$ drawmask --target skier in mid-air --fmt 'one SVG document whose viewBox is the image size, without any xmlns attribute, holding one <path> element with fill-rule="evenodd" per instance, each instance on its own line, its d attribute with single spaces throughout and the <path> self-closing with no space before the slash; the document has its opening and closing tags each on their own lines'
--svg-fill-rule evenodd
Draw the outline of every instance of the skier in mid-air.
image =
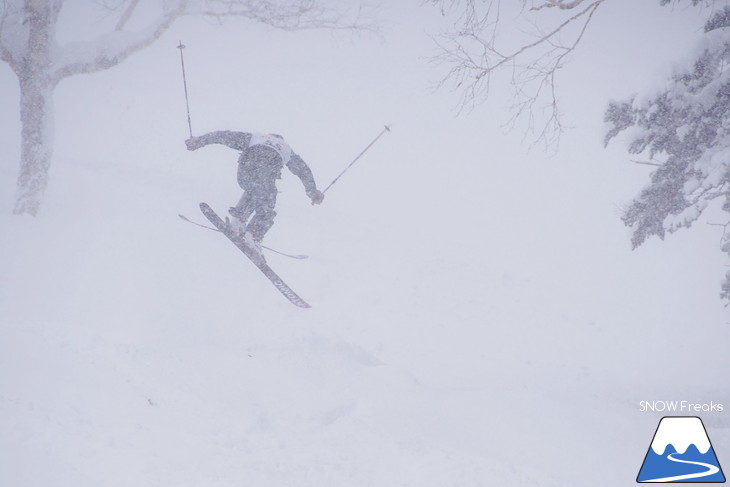
<svg viewBox="0 0 730 487">
<path fill-rule="evenodd" d="M 210 144 L 222 144 L 239 151 L 237 181 L 244 192 L 237 204 L 229 209 L 229 226 L 246 244 L 261 255 L 261 241 L 273 224 L 276 213 L 274 209 L 277 197 L 276 180 L 281 178 L 281 171 L 284 165 L 302 181 L 307 195 L 314 204 L 320 204 L 325 196 L 317 187 L 310 169 L 307 165 L 289 146 L 280 135 L 229 131 L 214 131 L 201 136 L 191 137 L 185 141 L 187 148 L 192 151 Z"/>
</svg>

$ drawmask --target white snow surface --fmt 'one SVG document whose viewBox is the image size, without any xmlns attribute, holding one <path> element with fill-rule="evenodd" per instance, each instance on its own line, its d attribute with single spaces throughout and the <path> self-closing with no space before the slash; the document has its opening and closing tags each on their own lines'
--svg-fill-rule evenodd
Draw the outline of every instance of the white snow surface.
<svg viewBox="0 0 730 487">
<path fill-rule="evenodd" d="M 454 119 L 452 93 L 430 93 L 426 85 L 440 73 L 422 59 L 431 47 L 423 29 L 442 27 L 439 11 L 402 5 L 385 8 L 395 25 L 383 41 L 366 37 L 334 41 L 328 32 L 278 32 L 251 24 L 212 25 L 187 17 L 157 43 L 112 70 L 66 80 L 57 88 L 54 163 L 42 213 L 36 218 L 11 216 L 21 131 L 14 110 L 0 112 L 0 142 L 6 149 L 0 162 L 0 485 L 21 487 L 238 486 L 581 486 L 632 483 L 662 413 L 639 412 L 639 401 L 677 399 L 725 404 L 725 412 L 702 414 L 721 463 L 730 464 L 727 317 L 718 293 L 727 258 L 718 250 L 721 229 L 707 224 L 631 253 L 618 208 L 642 187 L 648 172 L 617 148 L 601 149 L 601 115 L 608 99 L 622 97 L 653 77 L 696 32 L 697 25 L 671 9 L 641 7 L 656 23 L 656 35 L 639 37 L 647 17 L 626 18 L 620 2 L 607 4 L 565 75 L 564 110 L 572 119 L 557 158 L 521 147 L 521 133 L 503 131 L 499 87 L 490 106 Z M 287 252 L 310 254 L 304 262 L 269 254 L 268 262 L 313 308 L 304 311 L 289 304 L 244 256 L 222 237 L 179 220 L 178 213 L 203 222 L 196 205 L 204 200 L 222 213 L 240 197 L 235 180 L 236 152 L 217 146 L 186 152 L 187 129 L 177 43 L 185 41 L 193 131 L 244 130 L 281 133 L 310 165 L 323 188 L 390 122 L 393 128 L 329 191 L 323 205 L 311 207 L 298 181 L 286 171 L 281 179 L 277 221 L 264 243 Z M 0 66 L 0 105 L 18 106 L 17 82 L 6 65 Z M 612 77 L 611 65 L 633 70 L 632 76 Z M 626 34 L 615 37 L 618 21 Z M 279 71 L 284 56 L 290 69 Z"/>
</svg>

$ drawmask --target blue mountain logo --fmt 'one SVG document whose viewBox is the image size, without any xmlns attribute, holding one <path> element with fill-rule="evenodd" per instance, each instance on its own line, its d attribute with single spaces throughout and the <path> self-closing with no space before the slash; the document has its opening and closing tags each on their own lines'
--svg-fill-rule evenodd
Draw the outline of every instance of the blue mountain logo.
<svg viewBox="0 0 730 487">
<path fill-rule="evenodd" d="M 672 482 L 713 483 L 724 483 L 726 480 L 701 419 L 697 417 L 664 417 L 660 421 L 637 478 L 638 483 L 668 483 Z"/>
</svg>

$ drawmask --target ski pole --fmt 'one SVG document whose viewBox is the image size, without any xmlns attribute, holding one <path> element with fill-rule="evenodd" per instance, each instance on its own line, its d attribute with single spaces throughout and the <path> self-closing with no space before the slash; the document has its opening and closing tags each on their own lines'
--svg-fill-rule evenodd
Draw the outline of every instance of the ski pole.
<svg viewBox="0 0 730 487">
<path fill-rule="evenodd" d="M 333 185 L 337 182 L 344 173 L 348 171 L 361 156 L 383 135 L 387 132 L 390 132 L 390 127 L 387 125 L 385 125 L 383 130 L 368 144 L 342 172 L 322 191 L 322 195 Z"/>
<path fill-rule="evenodd" d="M 188 93 L 186 78 L 185 68 L 183 54 L 183 50 L 186 46 L 181 41 L 177 47 L 180 51 L 180 55 L 183 81 L 186 104 L 187 114 L 187 120 L 189 128 L 190 138 L 194 137 L 193 136 L 191 122 Z"/>
<path fill-rule="evenodd" d="M 307 259 L 309 256 L 302 254 L 290 254 L 262 245 L 261 246 L 262 248 L 286 257 L 294 259 Z M 222 233 L 219 229 L 196 222 L 181 214 L 177 214 L 181 219 L 187 222 L 202 228 L 217 232 Z"/>
</svg>

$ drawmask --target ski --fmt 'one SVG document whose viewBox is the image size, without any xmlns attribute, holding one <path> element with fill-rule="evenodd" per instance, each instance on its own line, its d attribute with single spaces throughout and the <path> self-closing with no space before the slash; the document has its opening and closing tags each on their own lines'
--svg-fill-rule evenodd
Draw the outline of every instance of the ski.
<svg viewBox="0 0 730 487">
<path fill-rule="evenodd" d="M 287 253 L 262 245 L 262 248 L 274 253 L 287 257 L 294 259 L 307 259 L 309 255 L 301 254 L 291 254 Z M 185 216 L 181 214 L 177 214 L 182 220 L 202 228 L 221 233 L 219 229 L 198 223 Z"/>
<path fill-rule="evenodd" d="M 209 205 L 204 202 L 200 204 L 200 208 L 205 217 L 240 250 L 251 260 L 254 264 L 291 303 L 302 308 L 310 308 L 311 306 L 297 295 L 268 265 L 264 259 L 231 232 L 226 224 L 215 212 Z"/>
</svg>

